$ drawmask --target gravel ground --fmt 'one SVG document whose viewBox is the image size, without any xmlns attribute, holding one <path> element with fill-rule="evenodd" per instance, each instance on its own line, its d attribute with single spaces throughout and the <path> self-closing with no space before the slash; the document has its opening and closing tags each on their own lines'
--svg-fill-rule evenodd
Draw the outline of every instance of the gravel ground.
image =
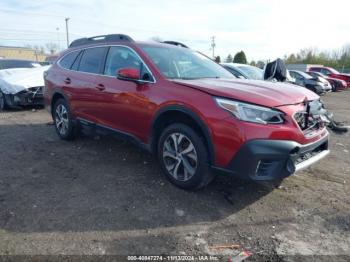
<svg viewBox="0 0 350 262">
<path fill-rule="evenodd" d="M 11 255 L 202 255 L 216 255 L 221 260 L 227 261 L 227 257 L 233 257 L 245 249 L 252 254 L 246 261 L 349 261 L 350 257 L 350 153 L 350 133 L 342 134 L 331 133 L 330 156 L 309 169 L 285 180 L 277 187 L 271 184 L 258 184 L 220 175 L 210 186 L 198 192 L 186 192 L 171 185 L 163 176 L 155 160 L 131 144 L 111 137 L 83 136 L 72 142 L 59 141 L 52 125 L 48 125 L 51 119 L 44 109 L 34 110 L 28 109 L 23 111 L 10 111 L 0 114 L 0 254 L 12 259 Z M 335 113 L 337 119 L 350 122 L 350 91 L 328 94 L 323 98 L 329 109 Z M 214 249 L 213 245 L 238 244 L 238 249 Z M 127 258 L 115 257 L 122 260 Z"/>
</svg>

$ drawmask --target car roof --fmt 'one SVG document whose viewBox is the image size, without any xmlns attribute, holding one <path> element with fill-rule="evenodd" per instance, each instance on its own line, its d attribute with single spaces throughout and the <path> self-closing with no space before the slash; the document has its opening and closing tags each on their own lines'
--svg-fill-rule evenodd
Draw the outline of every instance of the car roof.
<svg viewBox="0 0 350 262">
<path fill-rule="evenodd" d="M 102 42 L 96 43 L 84 44 L 72 47 L 70 47 L 60 52 L 57 56 L 59 58 L 72 51 L 95 47 L 106 47 L 116 45 L 120 45 L 132 47 L 141 47 L 145 46 L 154 47 L 163 47 L 176 49 L 178 48 L 182 48 L 191 50 L 191 49 L 171 44 L 154 41 L 110 41 L 106 42 Z"/>
<path fill-rule="evenodd" d="M 184 48 L 188 49 L 188 47 L 181 47 L 183 46 L 168 43 L 155 41 L 125 41 L 121 40 L 119 41 L 111 41 L 82 44 L 80 45 L 69 47 L 68 49 L 72 50 L 75 49 L 81 49 L 89 47 L 100 46 L 122 45 L 131 46 L 133 45 L 138 46 L 153 46 L 158 47 L 177 48 Z M 173 41 L 168 41 L 169 42 L 171 42 L 178 43 Z"/>
</svg>

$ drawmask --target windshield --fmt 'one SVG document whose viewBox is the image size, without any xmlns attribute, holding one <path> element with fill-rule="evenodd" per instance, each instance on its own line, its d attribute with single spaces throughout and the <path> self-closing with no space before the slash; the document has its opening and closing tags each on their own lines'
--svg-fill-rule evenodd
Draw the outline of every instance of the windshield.
<svg viewBox="0 0 350 262">
<path fill-rule="evenodd" d="M 340 74 L 338 71 L 333 68 L 326 68 L 334 74 Z"/>
<path fill-rule="evenodd" d="M 301 71 L 297 71 L 297 75 L 298 74 L 302 76 L 307 79 L 311 79 L 313 77 L 308 74 Z"/>
<path fill-rule="evenodd" d="M 146 53 L 163 76 L 169 79 L 189 79 L 212 78 L 233 78 L 235 77 L 225 69 L 219 65 L 203 55 L 199 53 L 189 49 L 184 48 L 144 46 L 142 48 L 145 53 Z"/>
<path fill-rule="evenodd" d="M 252 66 L 237 66 L 238 68 L 246 74 L 247 74 L 250 79 L 261 80 L 263 79 L 263 70 L 260 69 Z"/>
</svg>

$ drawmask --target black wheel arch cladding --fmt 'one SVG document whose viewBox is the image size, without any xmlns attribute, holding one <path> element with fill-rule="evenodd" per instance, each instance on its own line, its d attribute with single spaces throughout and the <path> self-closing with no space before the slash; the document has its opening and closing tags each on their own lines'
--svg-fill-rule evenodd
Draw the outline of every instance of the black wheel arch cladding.
<svg viewBox="0 0 350 262">
<path fill-rule="evenodd" d="M 156 153 L 158 140 L 160 136 L 162 131 L 159 127 L 162 127 L 162 125 L 165 121 L 165 127 L 170 124 L 179 123 L 185 123 L 185 125 L 187 120 L 193 121 L 194 125 L 199 128 L 199 130 L 194 131 L 199 131 L 203 134 L 204 142 L 208 149 L 208 152 L 210 164 L 214 164 L 215 158 L 214 153 L 214 149 L 211 138 L 208 128 L 200 117 L 190 109 L 184 106 L 176 105 L 172 105 L 170 106 L 166 106 L 157 111 L 153 118 L 151 123 L 150 142 L 151 149 L 153 153 Z M 176 116 L 185 116 L 185 119 L 181 119 L 179 121 L 166 119 L 165 117 L 172 115 L 172 114 Z M 194 128 L 194 126 L 189 127 Z M 184 121 L 180 121 L 182 120 L 186 120 Z"/>
</svg>

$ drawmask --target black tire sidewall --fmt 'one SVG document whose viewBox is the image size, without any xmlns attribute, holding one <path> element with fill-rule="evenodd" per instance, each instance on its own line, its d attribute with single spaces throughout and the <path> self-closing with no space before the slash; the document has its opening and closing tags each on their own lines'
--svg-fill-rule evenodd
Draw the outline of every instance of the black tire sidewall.
<svg viewBox="0 0 350 262">
<path fill-rule="evenodd" d="M 7 108 L 5 96 L 2 92 L 1 90 L 0 93 L 0 101 L 2 98 L 3 101 L 3 103 L 2 106 L 0 102 L 0 111 L 2 111 L 6 109 Z"/>
<path fill-rule="evenodd" d="M 71 140 L 75 138 L 74 124 L 71 112 L 67 102 L 63 99 L 58 99 L 55 104 L 53 108 L 53 118 L 55 129 L 60 138 L 64 140 Z M 68 127 L 67 131 L 65 135 L 62 135 L 57 128 L 56 121 L 56 109 L 60 104 L 64 105 L 65 109 L 66 108 L 68 116 Z"/>
<path fill-rule="evenodd" d="M 182 124 L 173 124 L 164 129 L 159 139 L 157 149 L 158 160 L 160 163 L 163 172 L 170 181 L 175 185 L 181 188 L 186 189 L 194 189 L 198 188 L 203 184 L 205 184 L 206 177 L 209 170 L 208 151 L 201 137 L 191 128 L 186 125 Z M 162 155 L 163 151 L 163 146 L 166 139 L 170 134 L 175 132 L 184 134 L 190 139 L 194 146 L 197 154 L 198 162 L 196 171 L 192 178 L 187 181 L 179 181 L 174 178 L 168 171 L 165 166 Z"/>
</svg>

